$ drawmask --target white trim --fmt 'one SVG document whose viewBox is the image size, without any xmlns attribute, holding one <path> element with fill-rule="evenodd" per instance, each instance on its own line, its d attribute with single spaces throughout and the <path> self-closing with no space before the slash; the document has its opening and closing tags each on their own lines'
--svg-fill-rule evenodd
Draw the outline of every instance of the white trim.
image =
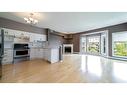
<svg viewBox="0 0 127 95">
<path fill-rule="evenodd" d="M 80 51 L 81 53 L 85 53 L 87 49 L 86 40 L 87 40 L 86 37 L 87 36 L 81 36 L 80 39 Z M 82 38 L 84 37 L 85 39 L 85 52 L 82 51 Z"/>
<path fill-rule="evenodd" d="M 108 45 L 109 47 L 108 41 L 109 43 L 108 31 L 105 31 L 105 32 L 101 34 L 101 41 L 102 43 L 102 38 L 104 35 L 105 39 L 106 43 L 105 42 L 106 46 L 106 51 L 105 52 L 107 53 L 103 54 L 101 50 L 101 55 L 104 56 L 108 56 L 109 54 L 109 49 Z M 102 51 L 102 46 L 101 49 Z M 101 45 L 102 45 L 102 44 L 101 43 Z"/>
</svg>

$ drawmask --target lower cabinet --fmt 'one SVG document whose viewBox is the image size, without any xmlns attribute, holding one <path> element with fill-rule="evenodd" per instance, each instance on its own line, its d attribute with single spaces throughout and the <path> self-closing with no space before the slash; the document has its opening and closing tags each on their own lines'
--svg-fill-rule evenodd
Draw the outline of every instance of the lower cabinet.
<svg viewBox="0 0 127 95">
<path fill-rule="evenodd" d="M 35 48 L 31 48 L 30 51 L 30 59 L 39 59 L 37 58 L 42 59 L 49 61 L 51 63 L 55 63 L 59 61 L 59 49 L 53 49 L 47 48 L 43 49 Z"/>
<path fill-rule="evenodd" d="M 35 49 L 31 48 L 30 51 L 30 59 L 34 59 L 35 57 Z"/>
<path fill-rule="evenodd" d="M 30 59 L 43 58 L 43 49 L 37 48 L 31 48 L 30 51 Z"/>
<path fill-rule="evenodd" d="M 13 62 L 13 49 L 5 49 L 4 52 L 3 61 L 2 59 L 2 64 L 9 64 Z"/>
<path fill-rule="evenodd" d="M 44 59 L 50 62 L 51 63 L 55 63 L 59 61 L 59 49 L 57 47 L 56 49 L 52 48 L 53 49 L 50 48 L 48 49 L 44 49 Z"/>
<path fill-rule="evenodd" d="M 44 49 L 44 53 L 42 54 L 44 54 L 43 58 L 44 60 L 48 60 L 48 56 L 49 52 L 48 54 L 48 49 Z"/>
<path fill-rule="evenodd" d="M 37 58 L 39 58 L 43 59 L 43 49 L 38 49 L 37 48 L 36 53 Z"/>
</svg>

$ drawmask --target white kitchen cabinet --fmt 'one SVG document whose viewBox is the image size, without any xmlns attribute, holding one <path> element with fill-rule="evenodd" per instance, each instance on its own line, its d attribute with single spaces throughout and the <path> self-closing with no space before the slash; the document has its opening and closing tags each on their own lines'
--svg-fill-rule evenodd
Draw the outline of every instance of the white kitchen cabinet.
<svg viewBox="0 0 127 95">
<path fill-rule="evenodd" d="M 30 36 L 30 42 L 39 42 L 46 41 L 46 35 L 41 34 L 31 33 Z"/>
<path fill-rule="evenodd" d="M 30 51 L 30 59 L 35 59 L 36 56 L 36 52 L 34 48 L 31 48 Z"/>
<path fill-rule="evenodd" d="M 44 57 L 43 55 L 44 60 L 46 60 L 50 62 L 51 63 L 55 63 L 59 61 L 59 48 L 46 48 L 48 49 L 44 49 Z"/>
<path fill-rule="evenodd" d="M 8 29 L 4 29 L 4 33 L 5 37 L 4 35 L 4 41 L 14 41 L 14 35 L 13 31 Z"/>
<path fill-rule="evenodd" d="M 61 60 L 58 58 L 60 57 L 59 52 L 59 48 L 55 48 L 57 49 L 52 49 L 51 52 L 50 62 L 53 63 L 55 63 Z M 55 53 L 55 57 L 54 55 Z"/>
<path fill-rule="evenodd" d="M 43 34 L 32 33 L 23 31 L 15 30 L 3 28 L 4 30 L 4 34 L 7 36 L 15 37 L 14 41 L 17 43 L 18 42 L 24 42 L 26 41 L 24 40 L 29 40 L 25 42 L 38 42 L 46 41 L 46 38 L 47 36 Z"/>
<path fill-rule="evenodd" d="M 36 34 L 34 33 L 30 33 L 30 42 L 36 42 Z"/>
<path fill-rule="evenodd" d="M 59 48 L 44 48 L 46 49 L 38 48 L 31 48 L 30 51 L 30 59 L 39 59 L 37 58 L 42 59 L 49 61 L 51 63 L 55 63 L 59 61 Z"/>
<path fill-rule="evenodd" d="M 37 49 L 37 51 L 38 55 L 37 53 L 38 58 L 44 59 L 43 58 L 43 49 Z"/>
<path fill-rule="evenodd" d="M 28 32 L 18 31 L 16 31 L 15 34 L 14 43 L 29 43 L 30 39 L 30 36 Z"/>
<path fill-rule="evenodd" d="M 11 64 L 13 61 L 13 49 L 4 49 L 4 54 L 2 62 L 2 64 L 9 64 L 7 63 Z"/>
<path fill-rule="evenodd" d="M 53 48 L 48 50 L 48 55 L 47 60 L 51 63 L 55 63 L 59 61 L 59 49 L 57 48 Z"/>
<path fill-rule="evenodd" d="M 28 32 L 24 32 L 24 36 L 29 37 L 30 37 L 30 34 L 32 34 Z"/>
<path fill-rule="evenodd" d="M 30 42 L 35 42 L 35 35 L 34 34 L 36 33 L 30 33 Z"/>
<path fill-rule="evenodd" d="M 4 35 L 15 36 L 16 37 L 20 37 L 20 36 L 25 34 L 25 32 L 23 31 L 15 30 L 3 28 L 4 30 Z"/>
<path fill-rule="evenodd" d="M 10 29 L 5 29 L 4 27 L 4 35 L 10 36 L 14 36 L 14 30 Z"/>
<path fill-rule="evenodd" d="M 13 42 L 14 40 L 14 36 L 5 35 L 4 37 L 4 41 L 6 41 Z"/>
<path fill-rule="evenodd" d="M 43 52 L 44 56 L 43 54 L 43 59 L 46 60 L 48 60 L 48 56 L 49 52 L 48 54 L 48 49 L 45 48 Z"/>
<path fill-rule="evenodd" d="M 40 34 L 36 34 L 36 41 L 46 41 L 46 35 Z"/>
<path fill-rule="evenodd" d="M 43 49 L 39 48 L 31 48 L 30 51 L 30 59 L 34 59 L 38 58 L 43 59 L 43 54 L 44 56 L 43 51 Z"/>
<path fill-rule="evenodd" d="M 20 36 L 22 32 L 21 32 L 14 30 L 13 31 L 15 37 L 19 37 L 19 34 Z"/>
</svg>

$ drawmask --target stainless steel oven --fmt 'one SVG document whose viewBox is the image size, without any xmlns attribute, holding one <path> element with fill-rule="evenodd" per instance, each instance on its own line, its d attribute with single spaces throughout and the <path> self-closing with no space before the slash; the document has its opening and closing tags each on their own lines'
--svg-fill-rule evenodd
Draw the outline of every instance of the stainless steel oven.
<svg viewBox="0 0 127 95">
<path fill-rule="evenodd" d="M 30 52 L 29 45 L 27 44 L 22 44 L 16 43 L 18 44 L 14 44 L 14 51 L 13 56 L 14 54 L 14 58 L 13 62 L 16 63 L 20 61 L 29 60 L 30 56 Z"/>
<path fill-rule="evenodd" d="M 25 57 L 30 56 L 30 50 L 28 49 L 16 49 L 18 50 L 14 50 L 14 58 L 19 57 Z"/>
</svg>

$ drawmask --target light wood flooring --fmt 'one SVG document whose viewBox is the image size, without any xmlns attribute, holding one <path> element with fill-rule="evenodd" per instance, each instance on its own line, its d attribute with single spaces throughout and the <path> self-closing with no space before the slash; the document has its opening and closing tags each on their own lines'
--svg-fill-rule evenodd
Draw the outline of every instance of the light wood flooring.
<svg viewBox="0 0 127 95">
<path fill-rule="evenodd" d="M 97 56 L 85 55 L 74 54 L 70 55 L 64 55 L 64 58 L 63 62 L 60 62 L 52 64 L 48 63 L 48 62 L 41 59 L 39 59 L 28 61 L 20 62 L 20 63 L 4 65 L 3 68 L 3 76 L 0 81 L 2 83 L 44 83 L 114 83 L 118 82 L 122 83 L 123 82 L 127 82 L 127 62 L 123 61 L 114 60 L 101 57 Z"/>
</svg>

